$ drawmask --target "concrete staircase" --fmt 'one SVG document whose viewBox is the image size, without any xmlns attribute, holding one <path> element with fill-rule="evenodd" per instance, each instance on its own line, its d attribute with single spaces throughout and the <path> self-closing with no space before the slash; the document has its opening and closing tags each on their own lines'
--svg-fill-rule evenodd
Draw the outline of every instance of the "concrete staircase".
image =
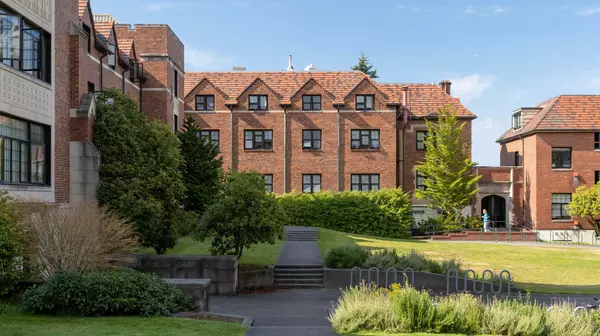
<svg viewBox="0 0 600 336">
<path fill-rule="evenodd" d="M 298 288 L 302 287 L 315 288 L 323 287 L 323 265 L 275 265 L 274 274 L 274 281 L 275 287 L 284 288 Z"/>
<path fill-rule="evenodd" d="M 285 241 L 304 241 L 309 242 L 318 240 L 318 232 L 313 228 L 307 228 L 304 230 L 301 228 L 290 229 L 286 228 L 285 233 Z"/>
<path fill-rule="evenodd" d="M 315 228 L 309 227 L 293 227 L 287 226 L 285 229 L 285 241 L 277 263 L 274 268 L 274 281 L 275 287 L 282 288 L 316 288 L 323 287 L 323 267 L 318 247 L 318 232 Z"/>
</svg>

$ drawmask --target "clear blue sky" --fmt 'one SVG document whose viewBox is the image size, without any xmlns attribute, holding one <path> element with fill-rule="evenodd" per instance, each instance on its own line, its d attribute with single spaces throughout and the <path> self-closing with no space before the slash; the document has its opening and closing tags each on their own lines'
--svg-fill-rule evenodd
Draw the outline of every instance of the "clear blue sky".
<svg viewBox="0 0 600 336">
<path fill-rule="evenodd" d="M 565 93 L 600 93 L 600 1 L 536 0 L 519 1 L 385 0 L 182 0 L 91 0 L 94 13 L 111 13 L 122 23 L 165 23 L 170 25 L 186 46 L 186 71 L 229 70 L 233 64 L 245 66 L 250 70 L 285 70 L 289 53 L 293 55 L 295 68 L 300 70 L 312 62 L 320 70 L 349 69 L 363 49 L 377 68 L 380 82 L 437 83 L 445 78 L 453 81 L 453 95 L 460 97 L 465 105 L 478 115 L 473 131 L 474 159 L 482 165 L 499 165 L 499 145 L 494 142 L 509 126 L 511 112 L 522 106 L 533 106 L 550 97 Z"/>
</svg>

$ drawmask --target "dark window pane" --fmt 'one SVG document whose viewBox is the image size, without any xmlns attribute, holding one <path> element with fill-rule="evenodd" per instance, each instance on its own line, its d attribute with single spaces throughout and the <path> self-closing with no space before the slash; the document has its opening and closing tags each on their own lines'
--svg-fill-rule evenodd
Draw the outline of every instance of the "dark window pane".
<svg viewBox="0 0 600 336">
<path fill-rule="evenodd" d="M 19 69 L 21 68 L 20 62 L 21 58 L 21 36 L 22 22 L 20 17 L 6 14 L 0 14 L 0 61 L 9 66 Z"/>
</svg>

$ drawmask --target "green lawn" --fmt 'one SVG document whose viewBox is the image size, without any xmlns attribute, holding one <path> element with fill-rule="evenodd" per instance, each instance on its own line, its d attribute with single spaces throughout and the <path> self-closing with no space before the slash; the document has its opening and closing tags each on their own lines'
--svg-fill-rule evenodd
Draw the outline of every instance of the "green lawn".
<svg viewBox="0 0 600 336">
<path fill-rule="evenodd" d="M 497 271 L 505 269 L 510 271 L 516 286 L 520 288 L 542 293 L 564 293 L 593 294 L 600 293 L 600 277 L 597 272 L 600 265 L 600 249 L 576 248 L 565 248 L 561 246 L 546 246 L 532 247 L 501 244 L 458 243 L 410 240 L 399 240 L 342 233 L 330 230 L 319 229 L 319 246 L 323 255 L 333 247 L 346 244 L 356 244 L 367 247 L 376 248 L 396 248 L 400 253 L 408 252 L 412 249 L 438 259 L 454 257 L 463 261 L 466 267 L 481 271 L 488 269 Z"/>
<path fill-rule="evenodd" d="M 282 245 L 282 241 L 276 241 L 275 245 L 265 244 L 261 244 L 255 245 L 248 249 L 244 250 L 240 263 L 241 264 L 266 265 L 271 265 L 275 263 L 280 251 Z M 179 240 L 175 248 L 167 251 L 166 255 L 209 255 L 210 241 L 206 241 L 202 243 L 195 241 L 188 237 L 184 237 Z M 155 253 L 153 249 L 145 249 L 139 252 L 153 254 Z"/>
<path fill-rule="evenodd" d="M 13 311 L 5 314 L 0 314 L 0 334 L 8 336 L 78 336 L 82 335 L 91 336 L 224 336 L 244 336 L 247 328 L 238 324 L 160 317 L 154 318 L 128 317 L 85 318 L 44 316 L 25 314 Z"/>
</svg>

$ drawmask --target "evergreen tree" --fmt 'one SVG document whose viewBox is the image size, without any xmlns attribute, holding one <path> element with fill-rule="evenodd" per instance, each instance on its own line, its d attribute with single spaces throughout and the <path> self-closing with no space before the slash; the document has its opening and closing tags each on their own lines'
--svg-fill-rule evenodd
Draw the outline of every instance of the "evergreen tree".
<svg viewBox="0 0 600 336">
<path fill-rule="evenodd" d="M 184 187 L 181 173 L 179 169 L 181 158 L 177 136 L 171 132 L 167 125 L 158 121 L 148 122 L 143 114 L 139 111 L 137 103 L 129 97 L 114 89 L 106 89 L 98 98 L 97 106 L 98 118 L 95 125 L 94 142 L 101 155 L 100 168 L 100 180 L 97 191 L 97 198 L 101 205 L 132 222 L 142 245 L 146 247 L 153 247 L 158 254 L 163 254 L 166 250 L 175 246 L 177 235 L 177 226 L 186 216 L 180 207 L 184 194 Z"/>
<path fill-rule="evenodd" d="M 416 189 L 416 197 L 420 199 L 428 199 L 430 207 L 443 210 L 445 220 L 452 221 L 459 218 L 461 210 L 470 204 L 471 198 L 477 193 L 475 186 L 480 177 L 473 174 L 473 167 L 478 164 L 471 161 L 470 152 L 470 145 L 461 135 L 465 124 L 458 119 L 454 109 L 448 106 L 439 109 L 437 123 L 426 120 L 428 133 L 425 143 L 426 149 L 425 160 L 416 167 L 416 171 L 425 176 L 425 190 Z"/>
<path fill-rule="evenodd" d="M 183 203 L 185 210 L 194 212 L 201 216 L 214 199 L 218 191 L 219 185 L 220 172 L 222 167 L 222 159 L 217 157 L 219 153 L 219 149 L 217 145 L 213 144 L 211 140 L 200 136 L 201 130 L 192 117 L 189 117 L 184 120 L 183 132 L 177 134 L 181 143 L 181 154 L 183 158 L 180 169 L 183 175 L 183 179 L 186 189 L 185 199 Z"/>
<path fill-rule="evenodd" d="M 364 54 L 364 51 L 361 51 L 361 55 L 358 59 L 358 64 L 352 67 L 352 70 L 355 70 L 360 71 L 364 73 L 373 79 L 379 78 L 377 75 L 377 71 L 378 70 L 374 69 L 374 66 L 370 64 L 368 57 Z"/>
</svg>

